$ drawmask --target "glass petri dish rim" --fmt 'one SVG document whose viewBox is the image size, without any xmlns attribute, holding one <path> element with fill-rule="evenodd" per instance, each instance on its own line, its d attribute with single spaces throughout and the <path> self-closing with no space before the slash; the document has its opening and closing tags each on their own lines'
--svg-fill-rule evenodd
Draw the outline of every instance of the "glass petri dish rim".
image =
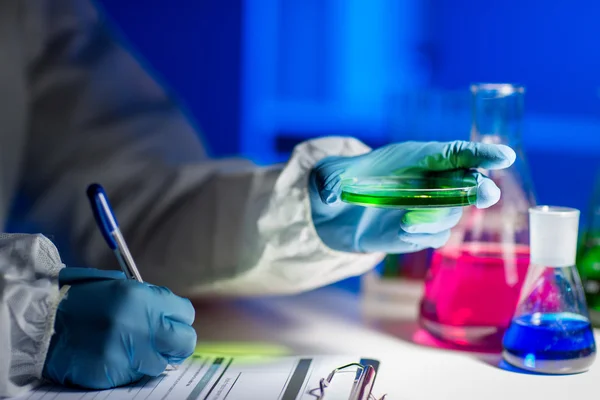
<svg viewBox="0 0 600 400">
<path fill-rule="evenodd" d="M 368 187 L 365 181 L 374 181 L 374 183 L 380 182 L 385 180 L 388 181 L 401 180 L 405 181 L 410 180 L 428 181 L 428 177 L 396 176 L 371 176 L 367 177 L 343 178 L 340 184 L 340 190 L 354 193 L 352 189 L 356 190 L 361 189 L 365 190 L 368 188 L 368 192 L 372 193 L 385 191 L 386 192 L 402 192 L 407 193 L 411 192 L 416 193 L 455 191 L 470 191 L 478 187 L 475 178 L 463 178 L 463 179 L 436 177 L 435 180 L 449 182 L 461 182 L 464 184 L 443 188 L 417 188 L 371 187 L 373 186 Z"/>
</svg>

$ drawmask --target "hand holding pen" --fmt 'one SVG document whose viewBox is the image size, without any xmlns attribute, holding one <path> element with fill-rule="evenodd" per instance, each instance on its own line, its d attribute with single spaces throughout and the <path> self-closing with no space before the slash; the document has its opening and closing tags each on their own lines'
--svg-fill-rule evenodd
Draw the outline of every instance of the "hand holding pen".
<svg viewBox="0 0 600 400">
<path fill-rule="evenodd" d="M 128 279 L 132 279 L 142 283 L 143 281 L 119 227 L 117 220 L 103 188 L 98 184 L 91 184 L 87 190 L 87 195 L 91 205 L 94 216 L 98 226 L 108 245 L 113 251 L 124 273 Z M 172 369 L 178 369 L 173 365 L 168 365 Z"/>
</svg>

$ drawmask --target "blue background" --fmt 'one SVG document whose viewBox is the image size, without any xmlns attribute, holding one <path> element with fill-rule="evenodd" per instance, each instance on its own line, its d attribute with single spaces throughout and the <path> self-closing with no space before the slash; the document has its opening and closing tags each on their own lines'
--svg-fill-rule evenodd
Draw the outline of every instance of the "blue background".
<svg viewBox="0 0 600 400">
<path fill-rule="evenodd" d="M 527 88 L 523 143 L 528 158 L 539 203 L 572 206 L 587 211 L 595 175 L 600 166 L 600 50 L 600 5 L 597 1 L 561 2 L 526 0 L 481 1 L 469 0 L 218 0 L 133 1 L 105 0 L 99 1 L 133 49 L 140 54 L 173 91 L 202 129 L 203 138 L 215 158 L 241 154 L 260 164 L 285 161 L 293 145 L 301 140 L 327 134 L 353 135 L 374 146 L 409 138 L 445 140 L 469 138 L 468 85 L 474 82 L 518 82 Z"/>
</svg>

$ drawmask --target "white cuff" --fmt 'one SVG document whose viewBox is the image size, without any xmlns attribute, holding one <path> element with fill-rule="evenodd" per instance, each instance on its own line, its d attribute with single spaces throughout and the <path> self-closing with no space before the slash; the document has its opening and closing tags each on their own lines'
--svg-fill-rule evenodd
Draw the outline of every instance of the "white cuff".
<svg viewBox="0 0 600 400">
<path fill-rule="evenodd" d="M 328 137 L 304 142 L 297 146 L 286 166 L 278 177 L 267 203 L 258 219 L 257 225 L 258 237 L 247 238 L 245 243 L 253 243 L 245 249 L 249 254 L 241 260 L 252 260 L 252 267 L 236 278 L 213 283 L 205 290 L 213 294 L 224 293 L 234 293 L 239 295 L 286 294 L 296 293 L 327 285 L 342 279 L 362 274 L 377 265 L 383 258 L 384 254 L 347 253 L 333 250 L 326 246 L 318 235 L 312 222 L 311 207 L 308 189 L 309 176 L 312 168 L 318 161 L 327 156 L 353 156 L 369 152 L 370 148 L 354 138 Z"/>
<path fill-rule="evenodd" d="M 58 291 L 58 273 L 64 266 L 61 261 L 57 250 L 50 240 L 41 235 L 0 234 L 0 276 L 4 283 L 4 289 L 0 291 L 0 396 L 14 396 L 28 389 L 41 378 L 48 348 L 53 331 L 56 311 L 64 291 Z"/>
</svg>

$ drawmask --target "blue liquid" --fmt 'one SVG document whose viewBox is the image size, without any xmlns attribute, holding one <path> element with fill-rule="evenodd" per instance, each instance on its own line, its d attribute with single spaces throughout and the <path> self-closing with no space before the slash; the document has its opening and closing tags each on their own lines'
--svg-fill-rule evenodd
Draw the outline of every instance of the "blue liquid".
<svg viewBox="0 0 600 400">
<path fill-rule="evenodd" d="M 505 360 L 515 366 L 528 370 L 546 373 L 573 373 L 586 371 L 595 360 L 596 347 L 592 329 L 589 320 L 581 315 L 570 313 L 536 313 L 529 315 L 524 315 L 513 320 L 503 339 L 504 355 Z"/>
</svg>

